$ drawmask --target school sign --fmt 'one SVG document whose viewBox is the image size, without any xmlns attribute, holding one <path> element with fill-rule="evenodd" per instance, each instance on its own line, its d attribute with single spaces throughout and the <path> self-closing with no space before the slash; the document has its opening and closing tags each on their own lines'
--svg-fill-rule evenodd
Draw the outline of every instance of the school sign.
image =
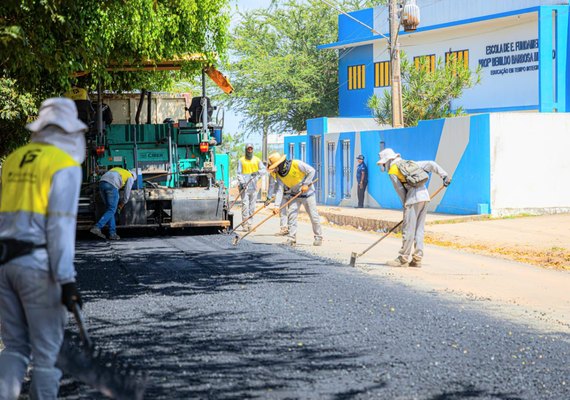
<svg viewBox="0 0 570 400">
<path fill-rule="evenodd" d="M 339 15 L 339 41 L 320 46 L 321 51 L 339 51 L 339 118 L 318 118 L 307 122 L 307 135 L 285 137 L 285 152 L 290 157 L 303 159 L 317 168 L 319 176 L 318 200 L 321 204 L 355 205 L 355 156 L 364 153 L 370 172 L 367 202 L 370 207 L 401 208 L 385 173 L 381 175 L 375 164 L 380 148 L 391 147 L 409 159 L 434 159 L 455 176 L 453 184 L 431 204 L 435 211 L 456 214 L 486 213 L 504 215 L 532 212 L 541 213 L 570 211 L 570 185 L 557 185 L 528 164 L 540 152 L 557 171 L 566 171 L 570 176 L 570 166 L 565 153 L 557 149 L 570 147 L 570 122 L 569 1 L 523 0 L 417 0 L 421 13 L 421 26 L 413 33 L 400 32 L 400 45 L 407 58 L 414 63 L 427 59 L 429 68 L 457 59 L 473 70 L 481 67 L 482 83 L 465 91 L 462 97 L 452 103 L 452 108 L 462 106 L 471 116 L 443 120 L 423 121 L 415 128 L 394 129 L 376 125 L 366 104 L 373 94 L 381 96 L 390 88 L 390 63 L 387 40 L 346 15 Z M 351 12 L 352 17 L 388 36 L 388 12 L 385 6 Z M 438 186 L 440 182 L 430 182 L 430 189 Z M 525 175 L 525 179 L 511 177 Z"/>
</svg>

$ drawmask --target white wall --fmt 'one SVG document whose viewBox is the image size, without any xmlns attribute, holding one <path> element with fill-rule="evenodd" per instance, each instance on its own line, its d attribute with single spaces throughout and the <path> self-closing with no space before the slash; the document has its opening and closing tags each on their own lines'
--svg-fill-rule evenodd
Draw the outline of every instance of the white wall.
<svg viewBox="0 0 570 400">
<path fill-rule="evenodd" d="M 553 5 L 568 4 L 569 0 L 415 0 L 420 9 L 420 28 L 456 21 L 470 19 L 478 17 L 517 10 L 544 5 Z M 374 8 L 374 29 L 383 33 L 388 33 L 388 8 L 385 6 L 378 6 Z"/>
<path fill-rule="evenodd" d="M 537 107 L 539 102 L 538 61 L 521 61 L 516 59 L 519 55 L 537 56 L 538 49 L 520 49 L 521 45 L 538 39 L 538 17 L 536 12 L 522 15 L 509 17 L 414 34 L 400 36 L 401 47 L 411 62 L 415 56 L 435 54 L 436 58 L 441 58 L 445 63 L 445 53 L 449 51 L 469 50 L 469 66 L 472 71 L 476 70 L 480 63 L 484 64 L 479 85 L 465 91 L 462 98 L 452 104 L 454 108 L 461 106 L 469 110 L 511 107 Z M 385 52 L 386 42 L 382 41 L 374 43 L 374 62 L 389 60 L 389 54 Z M 381 96 L 386 88 L 375 88 L 374 93 Z M 508 44 L 507 48 L 498 46 Z"/>
<path fill-rule="evenodd" d="M 504 215 L 530 212 L 528 213 L 570 212 L 570 114 L 534 113 L 497 113 L 490 116 L 491 186 L 491 206 L 493 215 Z"/>
</svg>

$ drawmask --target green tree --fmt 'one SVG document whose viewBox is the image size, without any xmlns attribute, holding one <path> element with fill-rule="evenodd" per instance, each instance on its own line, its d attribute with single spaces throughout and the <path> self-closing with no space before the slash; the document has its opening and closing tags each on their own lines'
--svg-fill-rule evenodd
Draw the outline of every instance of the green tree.
<svg viewBox="0 0 570 400">
<path fill-rule="evenodd" d="M 128 90 L 144 88 L 152 90 L 167 90 L 176 81 L 188 79 L 196 75 L 202 65 L 195 62 L 186 62 L 181 72 L 108 72 L 107 67 L 126 63 L 137 65 L 171 59 L 176 56 L 187 53 L 204 53 L 211 62 L 218 56 L 225 57 L 229 21 L 228 8 L 229 0 L 117 0 L 95 1 L 57 0 L 4 0 L 0 4 L 0 79 L 8 79 L 9 83 L 2 81 L 0 85 L 15 93 L 28 93 L 36 105 L 46 97 L 60 95 L 76 82 L 74 74 L 81 70 L 91 72 L 84 79 L 83 85 L 93 89 L 100 80 L 106 90 Z M 0 121 L 0 129 L 10 126 L 9 121 Z M 2 130 L 0 135 L 7 136 L 8 132 Z M 5 114 L 9 119 L 12 114 Z"/>
<path fill-rule="evenodd" d="M 234 30 L 230 47 L 235 60 L 230 66 L 232 81 L 236 89 L 229 106 L 244 116 L 244 124 L 248 130 L 257 132 L 280 131 L 297 131 L 305 129 L 305 121 L 310 118 L 336 115 L 338 106 L 338 57 L 335 51 L 322 51 L 317 49 L 318 45 L 333 42 L 337 39 L 337 23 L 338 11 L 319 0 L 275 0 L 268 9 L 259 9 L 241 14 L 241 20 Z M 345 1 L 340 3 L 339 8 L 348 11 L 361 2 L 355 1 L 349 2 Z"/>
<path fill-rule="evenodd" d="M 427 120 L 457 116 L 464 114 L 463 108 L 451 109 L 451 101 L 460 97 L 464 90 L 480 83 L 481 77 L 481 70 L 479 66 L 473 73 L 463 62 L 450 62 L 445 66 L 439 57 L 434 70 L 430 71 L 428 58 L 423 60 L 417 66 L 408 60 L 405 55 L 402 55 L 401 68 L 402 84 L 402 101 L 405 126 L 416 126 L 420 120 Z M 392 124 L 391 91 L 385 90 L 382 98 L 374 94 L 368 101 L 368 106 L 371 110 L 374 117 L 380 124 Z"/>
<path fill-rule="evenodd" d="M 16 88 L 15 81 L 11 79 L 0 79 L 0 160 L 11 152 L 14 148 L 22 145 L 26 143 L 29 137 L 28 132 L 24 129 L 25 125 L 28 121 L 30 115 L 34 115 L 37 111 L 35 100 L 31 94 L 21 92 Z"/>
</svg>

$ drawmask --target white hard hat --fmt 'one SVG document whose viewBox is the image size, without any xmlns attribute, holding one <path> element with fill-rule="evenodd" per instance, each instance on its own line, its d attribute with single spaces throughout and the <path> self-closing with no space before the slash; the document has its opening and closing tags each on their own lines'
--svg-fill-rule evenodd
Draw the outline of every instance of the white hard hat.
<svg viewBox="0 0 570 400">
<path fill-rule="evenodd" d="M 27 129 L 33 132 L 37 132 L 43 130 L 46 126 L 53 125 L 59 126 L 63 130 L 68 133 L 84 132 L 89 128 L 78 118 L 78 114 L 75 102 L 70 99 L 64 98 L 48 98 L 41 105 L 38 118 L 34 121 L 26 126 Z"/>
</svg>

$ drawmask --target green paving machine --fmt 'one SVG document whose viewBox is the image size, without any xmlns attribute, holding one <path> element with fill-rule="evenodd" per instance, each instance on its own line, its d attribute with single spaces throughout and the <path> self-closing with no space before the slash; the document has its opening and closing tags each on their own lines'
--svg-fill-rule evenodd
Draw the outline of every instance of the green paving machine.
<svg viewBox="0 0 570 400">
<path fill-rule="evenodd" d="M 227 93 L 233 89 L 222 74 L 210 68 L 202 71 L 202 96 L 194 97 L 186 109 L 188 118 L 176 121 L 168 118 L 161 123 L 151 123 L 151 93 L 142 90 L 134 124 L 111 124 L 88 135 L 88 156 L 84 166 L 84 182 L 80 199 L 78 222 L 78 230 L 89 229 L 105 210 L 98 189 L 98 181 L 105 172 L 116 166 L 138 172 L 130 198 L 122 211 L 116 218 L 118 229 L 133 228 L 195 228 L 212 227 L 227 229 L 233 226 L 233 216 L 229 209 L 229 156 L 219 150 L 222 143 L 223 119 L 223 109 L 212 106 L 206 94 L 206 72 Z M 147 101 L 147 123 L 140 123 L 139 118 L 146 97 Z M 98 99 L 98 127 L 102 126 L 101 107 L 102 100 Z"/>
</svg>

